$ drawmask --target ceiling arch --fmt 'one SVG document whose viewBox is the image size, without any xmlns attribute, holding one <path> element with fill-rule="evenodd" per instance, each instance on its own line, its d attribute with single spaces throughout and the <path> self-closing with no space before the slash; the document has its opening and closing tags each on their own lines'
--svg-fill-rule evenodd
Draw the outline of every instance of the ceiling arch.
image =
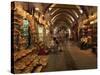
<svg viewBox="0 0 100 75">
<path fill-rule="evenodd" d="M 70 28 L 71 26 L 67 19 L 62 20 L 58 18 L 57 20 L 56 18 L 56 22 L 55 20 L 54 25 L 52 25 L 53 28 L 61 26 L 61 27 L 64 26 Z M 64 22 L 65 24 L 64 25 L 60 23 Z"/>
<path fill-rule="evenodd" d="M 56 15 L 51 19 L 51 23 L 52 23 L 58 18 L 62 16 L 63 16 L 63 18 L 69 19 L 67 20 L 71 23 L 73 23 L 73 21 L 71 17 L 69 16 L 71 15 L 69 15 L 64 12 L 62 13 L 60 13 Z M 62 19 L 61 17 L 60 19 Z"/>
<path fill-rule="evenodd" d="M 69 24 L 70 25 L 72 25 L 71 21 L 67 18 L 66 17 L 64 18 L 64 16 L 62 16 L 56 19 L 55 18 L 55 22 L 54 20 L 53 23 L 54 24 L 60 21 L 63 21 Z M 61 19 L 62 17 L 63 19 Z"/>
<path fill-rule="evenodd" d="M 57 14 L 61 13 L 66 12 L 66 14 L 70 14 L 74 19 L 75 20 L 77 21 L 77 17 L 76 17 L 75 13 L 74 13 L 69 10 L 63 9 L 59 9 L 59 10 L 52 14 L 51 17 L 55 16 Z"/>
<path fill-rule="evenodd" d="M 55 16 L 60 13 L 67 13 L 65 15 L 69 16 L 72 20 L 73 21 L 76 23 L 77 23 L 77 16 L 74 15 L 76 14 L 74 14 L 68 10 L 67 10 L 61 9 L 63 10 L 60 10 L 51 15 L 50 14 L 51 19 Z"/>
<path fill-rule="evenodd" d="M 48 10 L 51 12 L 59 8 L 63 9 L 76 10 L 77 10 L 78 15 L 79 14 L 82 14 L 83 12 L 80 6 L 78 5 L 71 5 L 59 4 L 51 4 L 53 5 L 49 6 Z"/>
<path fill-rule="evenodd" d="M 68 10 L 74 14 L 77 16 L 78 14 L 79 17 L 80 13 L 77 8 L 76 10 L 74 9 L 63 9 L 64 10 Z M 56 8 L 55 10 L 51 12 L 51 16 L 52 15 L 57 12 L 57 11 L 62 10 L 62 8 Z M 76 15 L 76 14 L 77 14 L 77 15 Z"/>
<path fill-rule="evenodd" d="M 58 18 L 54 18 L 56 19 L 52 21 L 52 25 L 55 27 L 58 23 L 59 25 L 59 21 L 60 23 L 61 21 L 64 22 L 66 22 L 66 24 L 67 24 L 71 27 L 73 24 L 71 20 L 64 15 L 62 14 L 57 15 L 59 16 L 55 16 Z"/>
</svg>

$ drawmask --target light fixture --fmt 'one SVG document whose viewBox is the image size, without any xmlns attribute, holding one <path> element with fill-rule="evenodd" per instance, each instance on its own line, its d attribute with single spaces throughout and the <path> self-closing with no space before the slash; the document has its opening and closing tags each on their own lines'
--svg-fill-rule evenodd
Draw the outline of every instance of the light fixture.
<svg viewBox="0 0 100 75">
<path fill-rule="evenodd" d="M 74 22 L 74 18 L 71 16 L 70 16 L 73 22 Z"/>
<path fill-rule="evenodd" d="M 79 10 L 82 15 L 83 11 L 83 10 L 81 9 Z"/>
<path fill-rule="evenodd" d="M 78 19 L 79 16 L 76 11 L 73 10 L 73 11 Z"/>
<path fill-rule="evenodd" d="M 42 17 L 44 17 L 44 15 L 42 13 Z"/>
<path fill-rule="evenodd" d="M 59 8 L 55 9 L 51 14 L 52 15 L 61 9 Z"/>
<path fill-rule="evenodd" d="M 71 33 L 71 31 L 68 27 L 68 31 L 70 35 Z"/>
<path fill-rule="evenodd" d="M 43 34 L 43 27 L 38 26 L 38 29 L 39 33 Z"/>
<path fill-rule="evenodd" d="M 79 17 L 77 13 L 75 13 L 77 18 Z"/>
<path fill-rule="evenodd" d="M 49 8 L 49 11 L 53 10 L 51 9 L 53 8 Z"/>
<path fill-rule="evenodd" d="M 91 20 L 90 24 L 94 24 L 98 21 L 96 20 L 92 21 Z"/>
<path fill-rule="evenodd" d="M 87 26 L 83 25 L 82 24 L 81 28 L 85 28 Z"/>
<path fill-rule="evenodd" d="M 47 30 L 46 28 L 46 34 L 50 33 L 49 32 L 48 28 Z"/>
<path fill-rule="evenodd" d="M 39 11 L 39 8 L 36 7 L 35 10 Z"/>
<path fill-rule="evenodd" d="M 83 11 L 80 6 L 76 6 L 81 14 L 83 13 Z"/>
<path fill-rule="evenodd" d="M 57 4 L 52 4 L 49 9 L 49 11 L 51 11 L 53 7 L 57 6 L 55 5 Z"/>
</svg>

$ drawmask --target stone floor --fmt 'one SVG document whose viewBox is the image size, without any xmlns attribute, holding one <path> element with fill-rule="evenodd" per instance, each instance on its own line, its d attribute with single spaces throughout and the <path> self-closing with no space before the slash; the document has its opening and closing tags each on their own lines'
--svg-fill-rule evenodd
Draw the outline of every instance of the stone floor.
<svg viewBox="0 0 100 75">
<path fill-rule="evenodd" d="M 80 50 L 80 48 L 78 48 L 76 44 L 74 42 L 68 41 L 67 42 L 63 44 L 63 48 L 64 48 L 62 52 L 58 52 L 54 53 L 53 52 L 49 54 L 48 64 L 43 70 L 43 72 L 58 71 L 73 70 L 88 69 L 95 69 L 97 65 L 97 60 L 96 55 L 92 53 L 90 49 L 86 50 Z"/>
</svg>

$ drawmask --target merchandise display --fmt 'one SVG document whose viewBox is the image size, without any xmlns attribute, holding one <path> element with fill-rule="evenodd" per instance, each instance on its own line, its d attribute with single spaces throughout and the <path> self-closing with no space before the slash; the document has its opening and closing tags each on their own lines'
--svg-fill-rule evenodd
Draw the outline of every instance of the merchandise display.
<svg viewBox="0 0 100 75">
<path fill-rule="evenodd" d="M 75 5 L 62 4 L 48 3 L 28 2 L 18 1 L 15 1 L 11 2 L 11 72 L 15 74 L 33 73 L 42 72 L 62 71 L 73 70 L 93 69 L 96 69 L 97 67 L 97 6 L 93 6 Z"/>
</svg>

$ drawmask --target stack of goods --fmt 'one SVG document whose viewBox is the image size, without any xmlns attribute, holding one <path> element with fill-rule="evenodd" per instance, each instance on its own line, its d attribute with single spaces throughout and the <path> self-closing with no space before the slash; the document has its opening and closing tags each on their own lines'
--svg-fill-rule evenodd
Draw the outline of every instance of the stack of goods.
<svg viewBox="0 0 100 75">
<path fill-rule="evenodd" d="M 36 48 L 35 50 L 35 48 L 31 50 L 21 50 L 14 53 L 14 73 L 27 73 L 36 72 L 40 72 L 43 68 L 44 67 L 47 65 L 48 56 L 47 55 L 43 55 L 39 56 L 36 54 L 35 53 Z"/>
<path fill-rule="evenodd" d="M 86 49 L 91 48 L 92 44 L 92 27 L 88 25 L 84 25 L 83 28 L 80 29 L 80 43 L 81 47 L 80 45 L 81 49 Z"/>
<path fill-rule="evenodd" d="M 20 28 L 22 24 L 23 17 L 21 15 L 17 14 L 17 11 L 15 9 L 14 16 L 14 21 L 13 19 L 12 24 L 15 25 L 11 27 L 13 27 L 12 32 L 13 30 L 13 36 L 14 38 L 13 37 L 14 43 L 14 50 L 18 50 L 19 46 L 20 36 L 21 38 Z"/>
<path fill-rule="evenodd" d="M 30 41 L 31 40 L 28 40 L 30 32 L 33 32 L 34 30 L 34 20 L 32 16 L 33 15 L 31 15 L 26 11 L 24 10 L 22 5 L 20 3 L 14 2 L 12 7 L 14 7 L 10 10 L 12 10 L 12 17 L 11 15 L 12 19 L 12 22 L 11 20 L 12 24 L 12 29 L 14 44 L 13 42 L 14 46 L 14 50 L 19 50 L 25 48 L 27 48 Z M 30 27 L 30 31 L 29 33 L 29 29 Z"/>
<path fill-rule="evenodd" d="M 30 50 L 22 50 L 15 53 L 14 54 L 14 73 L 28 73 L 33 71 L 31 70 L 33 70 L 35 66 L 37 66 L 38 63 L 39 65 L 39 58 L 37 54 L 34 54 L 34 49 Z"/>
<path fill-rule="evenodd" d="M 38 72 L 42 71 L 42 70 L 47 64 L 48 60 L 48 56 L 46 55 L 43 55 L 39 56 L 39 64 L 34 71 L 34 72 Z"/>
<path fill-rule="evenodd" d="M 48 65 L 47 64 L 48 56 L 46 55 L 43 55 L 39 56 L 40 61 L 38 62 L 44 66 Z"/>
<path fill-rule="evenodd" d="M 12 5 L 14 5 L 14 8 L 10 9 L 12 10 L 12 32 L 13 46 L 11 47 L 14 47 L 12 54 L 12 56 L 11 56 L 13 61 L 11 62 L 14 63 L 12 67 L 12 68 L 15 74 L 16 73 L 27 73 L 36 72 L 40 72 L 43 67 L 46 66 L 47 62 L 47 58 L 46 58 L 47 56 L 46 55 L 42 56 L 39 56 L 38 53 L 38 48 L 37 37 L 37 33 L 35 36 L 34 32 L 35 34 L 34 24 L 34 20 L 33 16 L 23 9 L 23 7 L 20 3 L 16 3 L 16 2 Z M 43 51 L 42 53 L 44 54 L 47 52 Z M 44 50 L 44 47 L 41 46 L 42 49 L 41 50 L 43 49 Z M 32 45 L 32 47 L 29 46 Z"/>
<path fill-rule="evenodd" d="M 41 40 L 38 44 L 39 48 L 38 47 L 39 50 L 38 51 L 39 63 L 35 69 L 34 68 L 34 72 L 38 72 L 42 71 L 43 68 L 47 65 L 48 59 L 48 55 L 47 54 L 48 52 L 43 42 Z"/>
</svg>

